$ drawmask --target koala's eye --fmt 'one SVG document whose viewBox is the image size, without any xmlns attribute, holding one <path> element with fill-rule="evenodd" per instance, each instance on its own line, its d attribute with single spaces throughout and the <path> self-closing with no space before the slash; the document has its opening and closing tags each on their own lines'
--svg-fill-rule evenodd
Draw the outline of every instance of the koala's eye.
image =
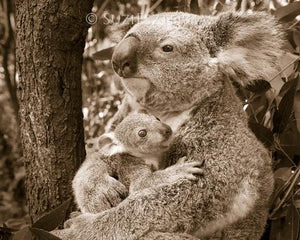
<svg viewBox="0 0 300 240">
<path fill-rule="evenodd" d="M 158 117 L 154 117 L 159 121 L 161 121 Z"/>
<path fill-rule="evenodd" d="M 162 47 L 162 50 L 165 52 L 169 52 L 173 51 L 173 46 L 171 45 L 166 45 Z"/>
<path fill-rule="evenodd" d="M 140 130 L 138 133 L 139 136 L 141 137 L 145 137 L 147 135 L 147 131 L 143 129 L 144 130 Z"/>
</svg>

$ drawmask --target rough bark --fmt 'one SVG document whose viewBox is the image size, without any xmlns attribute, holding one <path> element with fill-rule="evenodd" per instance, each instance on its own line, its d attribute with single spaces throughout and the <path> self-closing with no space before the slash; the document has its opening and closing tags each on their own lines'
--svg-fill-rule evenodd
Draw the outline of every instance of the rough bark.
<svg viewBox="0 0 300 240">
<path fill-rule="evenodd" d="M 19 75 L 18 96 L 20 107 L 19 113 L 21 128 L 21 134 L 26 170 L 26 191 L 30 216 L 33 221 L 71 196 L 71 181 L 77 169 L 85 157 L 82 115 L 81 82 L 81 72 L 82 56 L 88 25 L 85 18 L 92 8 L 92 0 L 45 0 L 41 1 L 35 0 L 26 1 L 16 0 L 16 22 L 17 66 Z"/>
</svg>

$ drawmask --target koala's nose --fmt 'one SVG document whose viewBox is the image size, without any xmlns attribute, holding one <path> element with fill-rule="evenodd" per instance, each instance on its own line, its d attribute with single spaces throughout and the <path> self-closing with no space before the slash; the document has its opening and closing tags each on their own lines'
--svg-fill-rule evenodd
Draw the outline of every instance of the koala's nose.
<svg viewBox="0 0 300 240">
<path fill-rule="evenodd" d="M 139 41 L 136 37 L 131 36 L 121 41 L 114 51 L 112 58 L 112 65 L 115 72 L 122 77 L 131 77 L 136 72 L 137 66 L 137 61 L 136 52 L 138 45 Z"/>
<path fill-rule="evenodd" d="M 166 124 L 163 123 L 163 126 L 161 130 L 160 129 L 161 134 L 166 138 L 164 139 L 168 139 L 170 138 L 172 134 L 172 130 L 171 127 Z"/>
</svg>

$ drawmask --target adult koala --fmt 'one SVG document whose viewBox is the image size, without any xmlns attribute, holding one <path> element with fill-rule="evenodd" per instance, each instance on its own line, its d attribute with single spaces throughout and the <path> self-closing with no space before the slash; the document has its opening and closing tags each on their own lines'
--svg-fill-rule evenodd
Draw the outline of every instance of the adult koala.
<svg viewBox="0 0 300 240">
<path fill-rule="evenodd" d="M 115 71 L 122 77 L 122 82 L 128 93 L 129 106 L 125 103 L 115 118 L 116 122 L 121 121 L 123 117 L 134 104 L 144 108 L 171 126 L 175 134 L 168 157 L 172 165 L 181 157 L 186 156 L 191 161 L 202 161 L 205 175 L 196 182 L 183 180 L 171 185 L 153 186 L 131 195 L 114 208 L 95 214 L 85 213 L 69 222 L 69 228 L 54 233 L 64 239 L 193 239 L 198 236 L 202 239 L 259 239 L 263 232 L 268 213 L 268 200 L 273 189 L 273 178 L 271 166 L 271 157 L 247 126 L 247 118 L 235 93 L 233 82 L 245 85 L 256 79 L 270 79 L 277 70 L 276 61 L 281 54 L 282 38 L 281 30 L 273 18 L 263 13 L 246 14 L 226 13 L 216 16 L 201 16 L 185 13 L 164 13 L 154 15 L 132 27 L 115 49 L 112 60 Z M 108 180 L 114 171 L 107 161 L 98 160 L 105 168 L 99 177 L 99 186 L 105 184 L 113 190 Z M 86 178 L 94 177 L 87 173 Z"/>
</svg>

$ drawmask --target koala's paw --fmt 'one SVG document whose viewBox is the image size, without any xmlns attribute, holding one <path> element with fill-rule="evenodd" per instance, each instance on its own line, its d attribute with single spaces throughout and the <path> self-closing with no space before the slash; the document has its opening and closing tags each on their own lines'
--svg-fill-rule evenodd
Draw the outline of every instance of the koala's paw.
<svg viewBox="0 0 300 240">
<path fill-rule="evenodd" d="M 93 214 L 88 213 L 84 213 L 77 216 L 78 217 L 71 218 L 64 223 L 64 228 L 67 229 L 69 228 L 82 229 L 86 226 L 94 219 L 95 215 Z"/>
<path fill-rule="evenodd" d="M 106 180 L 104 184 L 103 192 L 105 199 L 110 205 L 111 207 L 115 207 L 116 206 L 125 199 L 128 195 L 128 190 L 121 182 L 110 176 L 108 176 L 104 179 Z"/>
<path fill-rule="evenodd" d="M 80 211 L 75 211 L 70 213 L 70 218 L 74 218 L 82 214 Z"/>
<path fill-rule="evenodd" d="M 187 157 L 182 157 L 184 158 L 180 158 L 176 164 L 171 166 L 164 170 L 168 171 L 169 177 L 170 175 L 169 179 L 172 181 L 177 181 L 182 179 L 186 179 L 194 181 L 198 179 L 197 176 L 198 175 L 202 175 L 204 171 L 201 169 L 202 165 L 202 163 L 197 161 L 190 162 L 186 162 Z"/>
<path fill-rule="evenodd" d="M 70 229 L 65 229 L 57 230 L 59 229 L 55 230 L 54 230 L 50 232 L 50 233 L 63 240 L 73 240 L 71 239 L 75 240 L 74 234 L 72 230 Z"/>
<path fill-rule="evenodd" d="M 88 191 L 84 194 L 83 201 L 78 202 L 79 207 L 83 213 L 98 213 L 116 206 L 125 199 L 128 195 L 128 191 L 126 187 L 120 182 L 111 176 L 107 175 L 99 180 L 95 188 Z"/>
</svg>

